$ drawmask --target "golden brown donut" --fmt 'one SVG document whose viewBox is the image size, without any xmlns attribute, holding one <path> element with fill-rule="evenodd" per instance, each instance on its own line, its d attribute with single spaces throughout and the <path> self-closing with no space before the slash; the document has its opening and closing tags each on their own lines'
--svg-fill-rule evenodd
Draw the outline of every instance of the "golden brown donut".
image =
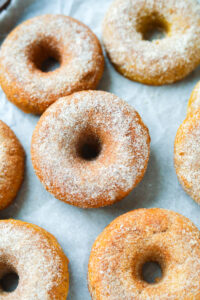
<svg viewBox="0 0 200 300">
<path fill-rule="evenodd" d="M 81 91 L 70 96 L 61 98 L 48 108 L 40 119 L 33 133 L 31 151 L 33 166 L 36 174 L 47 190 L 51 193 L 58 199 L 73 205 L 86 208 L 105 206 L 120 200 L 128 194 L 141 180 L 145 172 L 149 158 L 150 144 L 150 139 L 148 129 L 143 123 L 138 113 L 130 106 L 122 100 L 113 94 L 101 91 Z"/>
<path fill-rule="evenodd" d="M 197 109 L 188 114 L 186 118 L 179 128 L 176 135 L 174 146 L 174 162 L 176 171 L 178 178 L 184 189 L 194 200 L 200 204 L 200 109 Z"/>
<path fill-rule="evenodd" d="M 159 85 L 172 83 L 183 78 L 191 72 L 200 62 L 200 4 L 195 0 L 115 0 L 111 5 L 105 17 L 103 24 L 103 40 L 106 50 L 111 61 L 119 72 L 130 79 L 146 84 Z M 158 39 L 151 41 L 147 40 L 145 36 L 149 32 L 147 31 L 158 28 L 165 33 L 164 39 Z"/>
<path fill-rule="evenodd" d="M 113 221 L 98 237 L 93 245 L 89 261 L 88 276 L 89 289 L 93 300 L 151 300 L 200 300 L 200 232 L 189 219 L 177 213 L 167 210 L 156 208 L 151 209 L 138 209 L 122 215 Z M 162 277 L 158 279 L 156 283 L 150 284 L 145 281 L 142 276 L 142 268 L 145 263 L 150 261 L 155 261 L 161 266 L 162 272 Z"/>
<path fill-rule="evenodd" d="M 94 89 L 98 83 L 102 75 L 104 66 L 104 60 L 100 44 L 96 36 L 87 26 L 76 20 L 70 17 L 62 15 L 43 15 L 26 21 L 13 30 L 4 41 L 0 53 L 0 84 L 8 99 L 25 112 L 40 114 L 51 104 L 60 97 L 68 95 L 80 90 Z M 47 72 L 42 72 L 42 66 L 45 61 L 51 57 L 59 61 L 60 67 L 53 71 Z"/>
<path fill-rule="evenodd" d="M 25 156 L 24 151 L 19 141 L 12 130 L 2 121 L 0 119 L 0 210 L 6 207 L 13 201 L 16 196 L 19 189 L 22 183 L 24 175 L 24 166 Z"/>
<path fill-rule="evenodd" d="M 200 80 L 196 85 L 190 97 L 187 108 L 187 114 L 188 114 L 200 108 Z"/>
<path fill-rule="evenodd" d="M 0 299 L 3 300 L 55 300 L 66 300 L 68 292 L 69 281 L 68 266 L 68 260 L 54 236 L 49 233 L 45 230 L 35 225 L 17 220 L 0 220 L 0 279 L 8 273 L 16 273 L 19 277 L 19 283 L 16 289 L 11 294 L 0 289 Z"/>
</svg>

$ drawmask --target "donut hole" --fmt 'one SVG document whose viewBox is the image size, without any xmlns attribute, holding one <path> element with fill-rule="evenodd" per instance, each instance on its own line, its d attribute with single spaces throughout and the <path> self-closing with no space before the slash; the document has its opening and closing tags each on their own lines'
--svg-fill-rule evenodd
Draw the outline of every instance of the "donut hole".
<svg viewBox="0 0 200 300">
<path fill-rule="evenodd" d="M 148 284 L 157 284 L 163 279 L 167 269 L 166 262 L 166 255 L 168 255 L 168 251 L 156 245 L 147 246 L 143 245 L 143 250 L 141 247 L 140 251 L 135 254 L 133 258 L 132 270 L 132 274 L 134 281 L 139 281 L 143 284 L 141 285 Z"/>
<path fill-rule="evenodd" d="M 139 24 L 138 25 L 138 30 L 142 35 L 142 39 L 148 41 L 159 40 L 165 38 L 168 31 L 168 28 L 167 23 L 164 18 L 157 15 L 158 14 L 153 14 L 150 16 L 146 16 L 143 18 L 141 18 L 141 20 Z"/>
<path fill-rule="evenodd" d="M 150 284 L 152 284 L 157 283 L 162 276 L 163 274 L 161 266 L 159 262 L 155 261 L 148 261 L 144 263 L 142 267 L 142 279 L 146 282 Z"/>
<path fill-rule="evenodd" d="M 60 67 L 60 64 L 58 60 L 57 61 L 54 57 L 50 57 L 48 58 L 42 63 L 41 67 L 41 71 L 44 72 L 48 72 L 53 71 Z"/>
<path fill-rule="evenodd" d="M 31 46 L 31 50 L 29 50 L 29 58 L 34 68 L 44 73 L 52 72 L 59 68 L 61 65 L 61 58 L 60 49 L 56 42 L 50 38 L 43 41 L 41 41 L 36 44 Z"/>
<path fill-rule="evenodd" d="M 18 286 L 19 281 L 19 277 L 14 267 L 13 266 L 14 262 L 13 258 L 7 257 L 8 256 L 0 258 L 3 260 L 0 263 L 0 294 L 10 293 L 14 291 L 15 291 Z"/>
<path fill-rule="evenodd" d="M 19 281 L 19 277 L 17 273 L 13 271 L 9 271 L 11 272 L 5 274 L 0 280 L 0 284 L 1 288 L 4 292 L 10 293 L 14 291 L 15 291 L 18 286 Z"/>
<path fill-rule="evenodd" d="M 96 134 L 89 132 L 83 132 L 80 137 L 77 144 L 77 153 L 80 158 L 87 161 L 91 161 L 97 159 L 101 152 L 102 148 L 102 143 L 100 139 Z"/>
</svg>

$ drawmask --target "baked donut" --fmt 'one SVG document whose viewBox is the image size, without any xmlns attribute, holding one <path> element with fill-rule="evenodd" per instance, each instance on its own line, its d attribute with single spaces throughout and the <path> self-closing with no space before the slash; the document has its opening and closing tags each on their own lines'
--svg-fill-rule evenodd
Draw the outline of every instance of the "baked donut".
<svg viewBox="0 0 200 300">
<path fill-rule="evenodd" d="M 200 109 L 198 109 L 193 112 L 188 114 L 186 118 L 180 126 L 177 132 L 174 145 L 174 162 L 177 175 L 180 182 L 185 190 L 194 200 L 200 204 Z"/>
<path fill-rule="evenodd" d="M 11 220 L 0 220 L 0 279 L 9 273 L 16 273 L 19 277 L 19 283 L 16 289 L 12 293 L 8 293 L 0 289 L 0 299 L 19 300 L 28 300 L 32 299 L 37 300 L 66 300 L 69 282 L 68 267 L 68 260 L 54 236 L 38 226 L 24 222 L 10 219 Z"/>
<path fill-rule="evenodd" d="M 196 85 L 190 97 L 187 108 L 187 114 L 188 114 L 200 108 L 200 80 Z"/>
<path fill-rule="evenodd" d="M 200 299 L 200 281 L 199 277 L 200 273 L 200 232 L 189 219 L 175 212 L 157 208 L 151 209 L 138 209 L 122 215 L 113 221 L 98 237 L 93 245 L 89 261 L 88 274 L 89 291 L 93 300 L 114 300 L 118 299 L 123 300 L 128 300 L 132 299 L 137 300 L 161 300 L 178 299 L 185 300 Z M 162 277 L 157 279 L 154 284 L 147 283 L 143 278 L 142 271 L 144 264 L 152 261 L 158 263 L 162 270 Z"/>
<path fill-rule="evenodd" d="M 2 121 L 0 119 L 0 210 L 8 206 L 14 199 L 22 183 L 24 175 L 24 166 L 25 156 L 24 151 L 19 141 L 12 130 Z"/>
<path fill-rule="evenodd" d="M 116 0 L 111 5 L 105 17 L 103 24 L 103 40 L 106 50 L 111 61 L 119 72 L 130 79 L 146 84 L 159 85 L 172 83 L 183 78 L 191 72 L 200 62 L 200 6 L 196 0 L 134 0 Z M 157 29 L 165 33 L 165 38 L 149 41 L 146 37 L 149 31 Z"/>
<path fill-rule="evenodd" d="M 104 65 L 104 60 L 100 44 L 96 36 L 87 26 L 72 18 L 62 15 L 43 15 L 24 22 L 11 32 L 3 43 L 0 53 L 0 84 L 8 99 L 24 111 L 30 113 L 40 114 L 51 104 L 60 97 L 65 96 L 80 90 L 94 89 L 102 76 Z M 53 58 L 60 63 L 60 67 L 53 71 L 47 72 L 43 72 L 43 64 L 49 58 Z"/>
<path fill-rule="evenodd" d="M 66 97 L 61 98 L 48 108 L 40 119 L 33 133 L 31 151 L 33 166 L 36 174 L 47 190 L 51 193 L 58 199 L 73 205 L 85 208 L 106 206 L 120 200 L 128 194 L 141 180 L 145 172 L 149 157 L 150 139 L 148 130 L 142 121 L 139 115 L 133 108 L 113 94 L 101 91 L 82 91 Z"/>
</svg>

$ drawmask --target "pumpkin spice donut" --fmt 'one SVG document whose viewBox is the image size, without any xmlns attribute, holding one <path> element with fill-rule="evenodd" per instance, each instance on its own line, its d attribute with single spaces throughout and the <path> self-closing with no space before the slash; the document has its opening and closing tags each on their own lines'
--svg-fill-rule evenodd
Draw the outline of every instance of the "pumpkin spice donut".
<svg viewBox="0 0 200 300">
<path fill-rule="evenodd" d="M 200 204 L 200 143 L 200 108 L 189 113 L 186 118 L 180 126 L 177 132 L 174 145 L 174 162 L 176 171 L 178 178 L 184 189 L 196 202 Z"/>
<path fill-rule="evenodd" d="M 122 199 L 139 183 L 145 172 L 149 158 L 150 144 L 150 139 L 148 130 L 142 121 L 139 115 L 132 107 L 116 96 L 110 93 L 101 91 L 81 91 L 67 97 L 63 97 L 50 106 L 41 117 L 33 133 L 31 152 L 33 166 L 36 174 L 47 190 L 51 193 L 58 199 L 73 205 L 85 208 L 106 206 Z"/>
<path fill-rule="evenodd" d="M 0 119 L 0 210 L 6 208 L 13 201 L 16 196 L 19 189 L 22 183 L 24 175 L 24 166 L 25 156 L 24 151 L 19 141 L 12 130 L 2 121 Z"/>
<path fill-rule="evenodd" d="M 7 292 L 0 288 L 0 299 L 19 300 L 28 300 L 32 299 L 37 300 L 66 300 L 68 292 L 69 281 L 68 268 L 68 260 L 54 236 L 49 233 L 45 230 L 35 225 L 17 220 L 8 220 L 0 220 L 0 278 L 3 278 L 7 274 L 13 273 L 19 276 L 19 282 L 17 288 L 12 292 Z"/>
<path fill-rule="evenodd" d="M 24 22 L 11 32 L 3 43 L 0 53 L 0 84 L 8 99 L 24 111 L 30 113 L 40 114 L 51 104 L 60 97 L 65 96 L 80 90 L 94 89 L 102 76 L 104 65 L 104 60 L 100 44 L 96 36 L 87 26 L 76 20 L 70 17 L 62 15 L 43 15 Z M 61 64 L 55 71 L 43 72 L 44 63 L 50 58 L 53 58 Z"/>
<path fill-rule="evenodd" d="M 175 300 L 179 299 L 184 300 L 200 299 L 200 282 L 199 278 L 200 274 L 200 232 L 189 219 L 175 212 L 157 208 L 151 209 L 139 209 L 122 215 L 113 221 L 98 237 L 93 245 L 89 261 L 88 276 L 89 289 L 93 300 L 128 300 L 132 299 L 139 300 Z M 148 262 L 157 262 L 160 266 L 162 270 L 162 276 L 156 280 L 154 284 L 147 283 L 143 278 L 143 266 Z"/>
<path fill-rule="evenodd" d="M 105 17 L 103 24 L 103 40 L 106 50 L 111 61 L 119 72 L 130 79 L 146 84 L 159 85 L 172 83 L 183 78 L 191 72 L 200 62 L 200 6 L 196 0 L 134 0 L 115 0 L 111 5 Z M 153 31 L 154 29 L 158 29 L 166 34 L 163 39 L 156 39 L 150 42 L 147 37 L 149 31 Z"/>
</svg>

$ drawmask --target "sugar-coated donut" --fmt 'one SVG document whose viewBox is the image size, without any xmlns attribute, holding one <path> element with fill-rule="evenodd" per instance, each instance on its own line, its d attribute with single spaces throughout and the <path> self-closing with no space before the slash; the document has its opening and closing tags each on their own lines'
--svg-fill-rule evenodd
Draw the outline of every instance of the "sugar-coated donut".
<svg viewBox="0 0 200 300">
<path fill-rule="evenodd" d="M 3 43 L 0 53 L 0 83 L 8 99 L 25 112 L 40 114 L 51 104 L 60 97 L 65 96 L 80 90 L 94 89 L 102 76 L 104 65 L 104 60 L 100 44 L 96 36 L 87 26 L 72 18 L 62 15 L 43 15 L 24 22 L 11 32 Z M 44 62 L 51 57 L 59 61 L 60 67 L 53 71 L 49 72 L 42 72 L 42 66 Z"/>
<path fill-rule="evenodd" d="M 0 276 L 1 278 L 8 273 L 15 272 L 19 277 L 19 283 L 16 289 L 11 294 L 0 289 L 0 299 L 19 300 L 66 300 L 68 292 L 69 279 L 68 270 L 68 260 L 54 236 L 49 233 L 45 230 L 35 225 L 17 220 L 8 220 L 0 220 Z"/>
<path fill-rule="evenodd" d="M 0 119 L 0 210 L 8 206 L 14 199 L 22 183 L 24 175 L 24 166 L 25 156 L 24 151 L 19 141 L 12 130 L 2 121 Z"/>
<path fill-rule="evenodd" d="M 47 190 L 57 198 L 70 204 L 84 208 L 106 206 L 120 200 L 128 194 L 137 184 L 142 178 L 145 172 L 149 158 L 150 144 L 150 139 L 148 130 L 142 121 L 139 115 L 133 108 L 113 94 L 101 91 L 81 91 L 70 96 L 61 98 L 48 108 L 40 119 L 33 133 L 31 150 L 33 166 L 37 175 Z"/>
<path fill-rule="evenodd" d="M 187 114 L 188 114 L 200 108 L 200 80 L 196 85 L 190 97 L 187 108 Z"/>
<path fill-rule="evenodd" d="M 89 261 L 88 274 L 89 289 L 93 300 L 114 300 L 118 299 L 123 300 L 170 300 L 196 300 L 200 299 L 200 232 L 189 219 L 175 212 L 157 208 L 151 209 L 139 209 L 122 215 L 116 219 L 99 235 L 94 244 L 91 253 Z M 152 284 L 147 283 L 143 278 L 142 273 L 142 268 L 145 263 L 151 261 L 158 262 L 162 270 L 162 277 L 157 279 L 156 283 Z"/>
<path fill-rule="evenodd" d="M 185 190 L 194 200 L 200 204 L 200 109 L 198 109 L 188 114 L 186 118 L 180 126 L 177 132 L 174 145 L 174 162 L 177 175 L 180 182 Z"/>
<path fill-rule="evenodd" d="M 172 83 L 183 78 L 193 70 L 200 62 L 200 6 L 196 0 L 115 0 L 111 5 L 105 17 L 103 25 L 103 40 L 106 50 L 111 61 L 119 72 L 130 79 L 141 82 L 146 84 L 159 85 Z M 145 39 L 146 32 L 154 28 L 159 28 L 166 33 L 165 38 L 151 41 Z"/>
</svg>

